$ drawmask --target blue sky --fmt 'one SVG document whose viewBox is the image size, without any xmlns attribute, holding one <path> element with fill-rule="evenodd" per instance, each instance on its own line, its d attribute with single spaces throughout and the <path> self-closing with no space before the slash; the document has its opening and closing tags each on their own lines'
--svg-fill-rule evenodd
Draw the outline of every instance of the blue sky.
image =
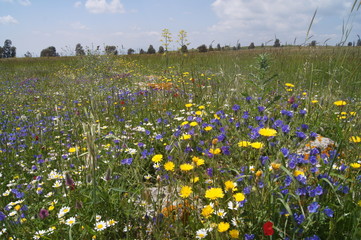
<svg viewBox="0 0 361 240">
<path fill-rule="evenodd" d="M 171 33 L 174 41 L 170 44 L 170 49 L 175 49 L 179 47 L 176 41 L 179 30 L 184 30 L 188 33 L 189 47 L 195 48 L 202 44 L 208 45 L 213 42 L 213 47 L 217 44 L 234 46 L 239 42 L 243 46 L 248 46 L 252 41 L 257 45 L 264 43 L 273 44 L 275 37 L 279 38 L 282 44 L 290 43 L 303 44 L 309 24 L 316 9 L 317 13 L 310 34 L 313 40 L 323 44 L 326 40 L 328 44 L 333 45 L 342 39 L 342 26 L 352 30 L 347 41 L 357 41 L 357 34 L 361 35 L 361 9 L 357 12 L 349 14 L 354 0 L 181 0 L 25 0 L 0 0 L 0 46 L 7 39 L 11 39 L 13 44 L 17 49 L 17 56 L 21 57 L 28 51 L 35 56 L 39 56 L 41 50 L 53 45 L 61 55 L 72 55 L 76 44 L 81 43 L 83 47 L 94 48 L 99 45 L 103 49 L 105 45 L 116 45 L 123 54 L 131 47 L 137 51 L 142 47 L 145 51 L 151 43 L 157 50 L 160 45 L 162 29 L 168 28 Z"/>
</svg>

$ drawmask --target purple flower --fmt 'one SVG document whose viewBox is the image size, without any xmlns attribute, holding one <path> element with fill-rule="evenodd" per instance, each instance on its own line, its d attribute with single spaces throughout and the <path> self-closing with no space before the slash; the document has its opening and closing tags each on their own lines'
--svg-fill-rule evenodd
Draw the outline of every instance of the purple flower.
<svg viewBox="0 0 361 240">
<path fill-rule="evenodd" d="M 289 153 L 289 150 L 286 148 L 281 148 L 280 150 L 284 156 L 284 157 L 288 157 Z"/>
<path fill-rule="evenodd" d="M 299 112 L 300 115 L 303 116 L 307 113 L 307 111 L 303 109 L 302 108 Z"/>
<path fill-rule="evenodd" d="M 263 106 L 259 106 L 257 107 L 259 112 L 263 112 L 265 109 L 265 107 Z"/>
<path fill-rule="evenodd" d="M 213 169 L 211 168 L 207 168 L 206 172 L 209 177 L 212 177 L 213 175 Z"/>
<path fill-rule="evenodd" d="M 315 213 L 319 210 L 318 209 L 320 206 L 318 202 L 313 202 L 307 207 L 309 212 L 311 213 Z"/>
<path fill-rule="evenodd" d="M 301 140 L 306 138 L 307 137 L 305 133 L 301 132 L 295 132 L 296 136 L 300 139 L 301 139 Z"/>
<path fill-rule="evenodd" d="M 332 209 L 330 209 L 327 205 L 326 208 L 322 211 L 329 217 L 333 217 L 333 215 L 334 213 Z"/>
<path fill-rule="evenodd" d="M 0 221 L 3 221 L 6 217 L 6 216 L 1 210 L 0 212 Z"/>
<path fill-rule="evenodd" d="M 233 112 L 234 111 L 236 111 L 240 110 L 240 106 L 236 104 L 232 107 Z"/>
<path fill-rule="evenodd" d="M 298 225 L 299 223 L 299 225 L 302 224 L 304 222 L 305 218 L 303 214 L 297 215 L 299 214 L 295 213 L 293 215 L 294 218 Z"/>
<path fill-rule="evenodd" d="M 243 239 L 248 240 L 252 240 L 256 237 L 255 236 L 254 234 L 245 234 L 245 238 Z"/>
<path fill-rule="evenodd" d="M 39 212 L 39 214 L 38 214 L 41 220 L 42 219 L 43 219 L 49 216 L 49 211 L 46 209 L 42 208 Z"/>
<path fill-rule="evenodd" d="M 317 235 L 313 235 L 313 236 L 305 238 L 305 240 L 321 240 Z"/>
<path fill-rule="evenodd" d="M 122 165 L 131 165 L 133 160 L 133 158 L 126 158 L 128 159 L 123 159 L 121 162 Z"/>
</svg>

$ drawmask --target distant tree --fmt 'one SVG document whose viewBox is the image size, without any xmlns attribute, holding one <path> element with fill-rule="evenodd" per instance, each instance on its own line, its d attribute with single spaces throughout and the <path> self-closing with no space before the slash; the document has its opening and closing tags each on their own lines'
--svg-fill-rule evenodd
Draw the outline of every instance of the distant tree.
<svg viewBox="0 0 361 240">
<path fill-rule="evenodd" d="M 207 52 L 208 50 L 205 44 L 200 45 L 198 48 L 197 48 L 199 52 Z"/>
<path fill-rule="evenodd" d="M 217 45 L 217 51 L 221 51 L 221 47 L 219 43 Z"/>
<path fill-rule="evenodd" d="M 75 52 L 76 56 L 81 56 L 85 55 L 85 52 L 81 44 L 79 43 L 78 43 L 75 48 Z"/>
<path fill-rule="evenodd" d="M 249 49 L 254 49 L 255 47 L 254 43 L 252 42 L 251 42 L 248 48 Z"/>
<path fill-rule="evenodd" d="M 262 43 L 261 45 L 262 49 L 264 47 L 264 43 Z"/>
<path fill-rule="evenodd" d="M 318 44 L 317 43 L 316 40 L 315 40 L 311 41 L 312 42 L 308 45 L 314 47 Z"/>
<path fill-rule="evenodd" d="M 239 43 L 237 43 L 237 50 L 240 50 L 241 48 L 241 44 Z"/>
<path fill-rule="evenodd" d="M 6 40 L 5 40 L 2 52 L 2 57 L 4 58 L 8 58 L 15 57 L 16 55 L 16 48 L 12 46 L 12 41 L 8 39 Z"/>
<path fill-rule="evenodd" d="M 276 39 L 274 43 L 273 47 L 280 47 L 281 45 L 280 44 L 280 40 L 278 39 Z"/>
<path fill-rule="evenodd" d="M 32 56 L 32 55 L 28 50 L 24 55 L 24 57 L 29 58 L 33 57 Z"/>
<path fill-rule="evenodd" d="M 56 48 L 53 46 L 51 46 L 47 48 L 42 50 L 40 56 L 43 57 L 55 57 L 60 55 L 56 52 Z"/>
<path fill-rule="evenodd" d="M 145 54 L 145 51 L 142 49 L 140 49 L 139 54 Z"/>
<path fill-rule="evenodd" d="M 353 45 L 352 42 L 348 42 L 348 46 L 352 46 Z"/>
<path fill-rule="evenodd" d="M 188 52 L 188 48 L 187 45 L 182 45 L 180 49 L 181 53 L 187 53 Z"/>
<path fill-rule="evenodd" d="M 4 57 L 3 56 L 3 49 L 0 45 L 0 58 Z"/>
<path fill-rule="evenodd" d="M 150 45 L 147 51 L 147 54 L 155 54 L 156 52 L 156 51 L 152 45 Z"/>
<path fill-rule="evenodd" d="M 208 50 L 209 51 L 214 51 L 214 50 L 212 46 L 212 45 L 213 44 L 209 45 Z"/>
<path fill-rule="evenodd" d="M 359 35 L 356 36 L 358 36 L 358 40 L 357 41 L 356 46 L 361 46 L 361 40 Z"/>
<path fill-rule="evenodd" d="M 12 46 L 11 49 L 11 56 L 12 58 L 16 57 L 16 47 Z"/>
<path fill-rule="evenodd" d="M 127 52 L 128 55 L 130 55 L 134 54 L 135 50 L 131 48 L 129 48 Z"/>
<path fill-rule="evenodd" d="M 107 45 L 106 47 L 105 45 L 105 53 L 108 55 L 118 55 L 118 51 L 116 47 L 117 46 L 111 46 Z"/>
<path fill-rule="evenodd" d="M 166 52 L 168 51 L 168 47 L 170 43 L 171 41 L 172 43 L 172 37 L 170 31 L 167 29 L 163 29 L 162 32 L 162 38 L 164 39 L 161 39 L 161 43 L 162 41 L 165 49 L 165 53 Z"/>
<path fill-rule="evenodd" d="M 164 47 L 162 46 L 160 46 L 158 50 L 158 53 L 163 54 L 165 51 Z"/>
</svg>

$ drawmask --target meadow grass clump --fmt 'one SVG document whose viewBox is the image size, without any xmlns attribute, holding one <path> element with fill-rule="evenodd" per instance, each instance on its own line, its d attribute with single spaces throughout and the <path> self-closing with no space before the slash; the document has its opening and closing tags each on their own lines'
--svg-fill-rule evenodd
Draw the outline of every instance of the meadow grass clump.
<svg viewBox="0 0 361 240">
<path fill-rule="evenodd" d="M 1 79 L 0 172 L 3 182 L 0 188 L 0 235 L 6 239 L 207 239 L 360 239 L 361 191 L 360 186 L 361 176 L 360 101 L 357 89 L 347 86 L 357 82 L 360 71 L 355 68 L 354 61 L 359 58 L 358 53 L 343 52 L 344 48 L 318 49 L 288 49 L 275 50 L 266 48 L 262 50 L 201 54 L 154 56 L 88 56 L 83 58 L 23 60 L 0 62 L 13 67 Z"/>
</svg>

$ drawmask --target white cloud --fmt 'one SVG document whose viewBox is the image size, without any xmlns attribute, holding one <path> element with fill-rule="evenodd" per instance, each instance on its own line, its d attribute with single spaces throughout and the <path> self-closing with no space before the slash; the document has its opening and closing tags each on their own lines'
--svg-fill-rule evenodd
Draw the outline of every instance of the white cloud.
<svg viewBox="0 0 361 240">
<path fill-rule="evenodd" d="M 20 0 L 18 1 L 21 5 L 26 6 L 32 5 L 30 4 L 32 3 L 28 0 Z"/>
<path fill-rule="evenodd" d="M 87 0 L 85 4 L 86 9 L 87 9 L 92 13 L 104 13 L 108 12 L 113 13 L 124 13 L 125 11 L 123 6 L 120 0 L 112 0 L 109 2 L 106 0 Z"/>
<path fill-rule="evenodd" d="M 76 30 L 88 30 L 89 28 L 85 25 L 79 22 L 74 22 L 70 24 L 71 28 L 75 29 Z"/>
<path fill-rule="evenodd" d="M 305 39 L 307 30 L 315 10 L 318 9 L 312 28 L 323 20 L 330 16 L 336 16 L 340 17 L 344 14 L 348 4 L 342 3 L 338 0 L 304 0 L 300 1 L 278 0 L 215 0 L 211 6 L 213 10 L 219 19 L 219 21 L 208 29 L 213 33 L 229 32 L 233 32 L 239 36 L 244 37 L 250 41 L 266 41 L 273 38 L 276 35 L 282 42 L 286 37 L 289 41 L 297 38 L 301 38 Z M 354 0 L 344 0 L 347 2 Z"/>
<path fill-rule="evenodd" d="M 15 24 L 19 22 L 13 17 L 9 15 L 1 17 L 0 18 L 0 24 Z"/>
<path fill-rule="evenodd" d="M 74 7 L 76 7 L 76 8 L 81 6 L 82 4 L 82 2 L 78 1 L 74 3 Z"/>
</svg>

